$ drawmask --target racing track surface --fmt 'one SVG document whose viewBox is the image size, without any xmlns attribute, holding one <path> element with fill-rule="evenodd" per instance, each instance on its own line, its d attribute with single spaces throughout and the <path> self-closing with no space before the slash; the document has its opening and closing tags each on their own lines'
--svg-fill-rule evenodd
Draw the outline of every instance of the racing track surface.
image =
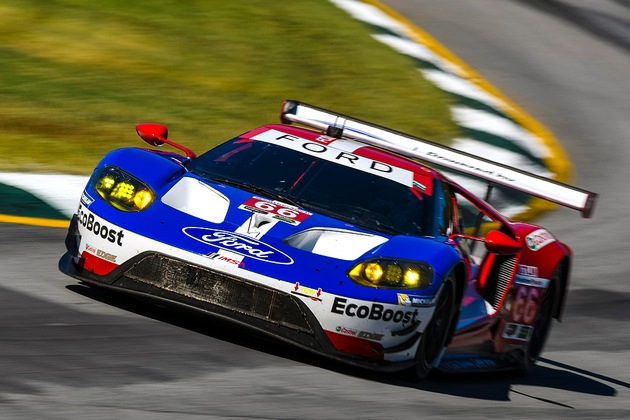
<svg viewBox="0 0 630 420">
<path fill-rule="evenodd" d="M 351 369 L 252 335 L 244 336 L 240 328 L 209 322 L 202 317 L 162 310 L 125 298 L 86 288 L 57 272 L 56 263 L 63 250 L 64 230 L 0 224 L 0 419 L 130 418 L 134 419 L 257 418 L 451 418 L 456 415 L 468 418 L 630 418 L 630 335 L 626 332 L 630 315 L 629 201 L 630 121 L 630 7 L 627 1 L 447 0 L 388 0 L 384 2 L 425 29 L 550 129 L 566 148 L 576 165 L 578 185 L 601 194 L 594 220 L 581 220 L 576 212 L 559 209 L 540 222 L 573 247 L 576 256 L 571 292 L 564 322 L 555 326 L 543 361 L 527 379 L 505 375 L 436 377 L 416 385 L 395 376 L 379 375 Z"/>
</svg>

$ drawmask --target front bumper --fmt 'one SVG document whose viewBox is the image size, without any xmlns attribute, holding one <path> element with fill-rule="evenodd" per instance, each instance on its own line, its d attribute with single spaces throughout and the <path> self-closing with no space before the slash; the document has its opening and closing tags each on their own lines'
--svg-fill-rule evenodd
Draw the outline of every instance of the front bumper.
<svg viewBox="0 0 630 420">
<path fill-rule="evenodd" d="M 103 276 L 85 268 L 79 250 L 80 236 L 76 215 L 72 221 L 66 240 L 67 253 L 58 261 L 60 271 L 85 283 L 118 291 L 169 304 L 196 310 L 246 326 L 297 346 L 345 363 L 379 371 L 399 371 L 411 367 L 416 361 L 395 362 L 369 359 L 336 349 L 317 319 L 304 303 L 295 296 L 257 283 L 157 252 L 143 252 Z M 407 344 L 411 345 L 418 340 L 417 336 Z"/>
</svg>

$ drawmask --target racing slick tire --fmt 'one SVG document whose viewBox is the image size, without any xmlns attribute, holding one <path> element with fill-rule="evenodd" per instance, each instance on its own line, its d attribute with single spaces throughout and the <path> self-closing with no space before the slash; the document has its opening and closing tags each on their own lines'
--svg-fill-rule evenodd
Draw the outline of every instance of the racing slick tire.
<svg viewBox="0 0 630 420">
<path fill-rule="evenodd" d="M 455 275 L 452 271 L 446 279 L 438 298 L 433 316 L 429 323 L 425 329 L 416 354 L 416 365 L 410 369 L 411 379 L 415 381 L 421 380 L 427 377 L 432 370 L 438 365 L 446 347 L 457 312 L 456 304 Z"/>
<path fill-rule="evenodd" d="M 533 331 L 532 336 L 527 346 L 520 369 L 520 375 L 528 375 L 533 369 L 536 362 L 540 356 L 543 350 L 551 329 L 554 314 L 554 310 L 556 306 L 557 292 L 561 278 L 562 270 L 562 266 L 558 265 L 554 271 L 541 302 L 540 307 L 533 325 Z"/>
</svg>

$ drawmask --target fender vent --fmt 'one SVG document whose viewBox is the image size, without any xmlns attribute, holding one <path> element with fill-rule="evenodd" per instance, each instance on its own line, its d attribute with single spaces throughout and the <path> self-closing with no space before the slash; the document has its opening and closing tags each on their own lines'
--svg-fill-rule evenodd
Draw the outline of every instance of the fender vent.
<svg viewBox="0 0 630 420">
<path fill-rule="evenodd" d="M 506 256 L 496 255 L 492 269 L 486 281 L 486 285 L 483 291 L 483 296 L 492 306 L 494 310 L 498 310 L 506 296 L 514 274 L 514 270 L 517 260 L 517 256 L 513 255 Z"/>
</svg>

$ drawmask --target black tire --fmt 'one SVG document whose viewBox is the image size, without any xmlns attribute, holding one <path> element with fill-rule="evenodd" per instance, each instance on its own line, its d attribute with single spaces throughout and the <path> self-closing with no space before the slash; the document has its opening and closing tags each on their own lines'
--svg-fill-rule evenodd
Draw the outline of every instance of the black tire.
<svg viewBox="0 0 630 420">
<path fill-rule="evenodd" d="M 530 373 L 542 353 L 551 329 L 556 303 L 557 295 L 562 267 L 559 265 L 555 270 L 550 280 L 549 286 L 545 292 L 533 325 L 534 329 L 525 353 L 521 368 L 521 374 L 526 375 Z"/>
<path fill-rule="evenodd" d="M 426 378 L 432 370 L 437 366 L 445 348 L 453 326 L 456 311 L 455 296 L 455 279 L 452 272 L 447 278 L 440 293 L 433 316 L 429 323 L 425 329 L 416 354 L 416 364 L 411 370 L 412 379 L 417 381 Z"/>
</svg>

